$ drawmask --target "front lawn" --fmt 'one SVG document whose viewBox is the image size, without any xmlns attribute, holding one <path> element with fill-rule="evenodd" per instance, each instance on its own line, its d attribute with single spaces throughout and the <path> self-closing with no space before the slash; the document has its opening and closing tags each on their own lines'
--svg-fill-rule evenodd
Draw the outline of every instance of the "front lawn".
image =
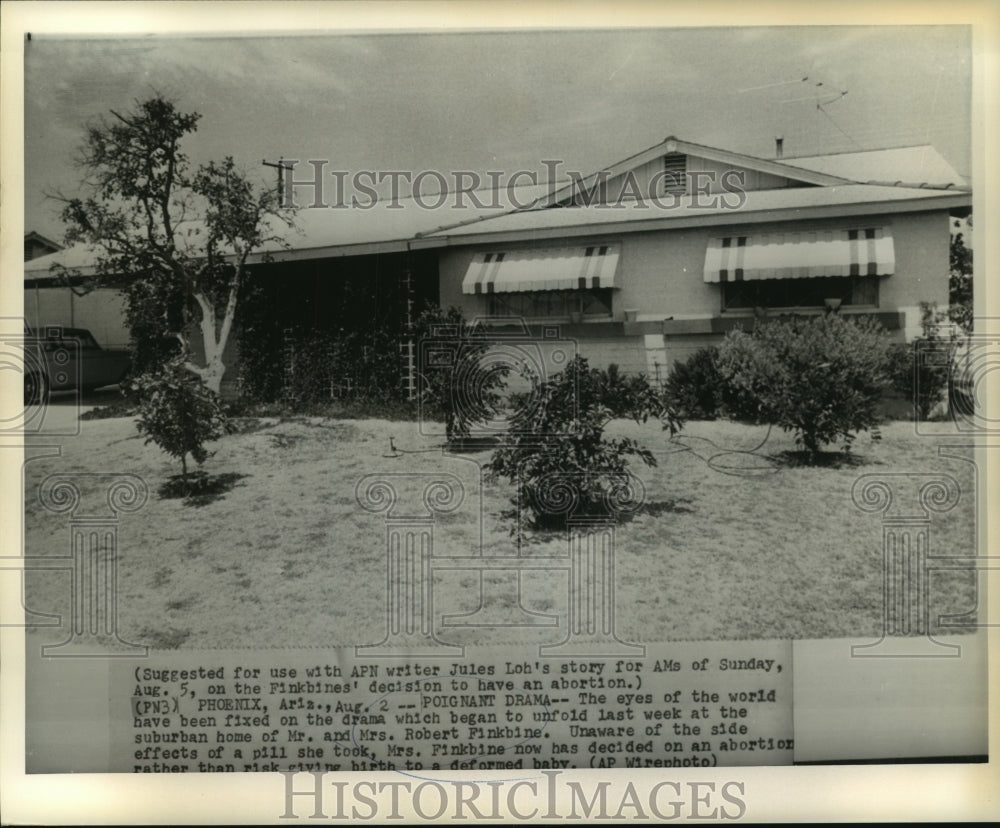
<svg viewBox="0 0 1000 828">
<path fill-rule="evenodd" d="M 384 516 L 364 511 L 354 498 L 358 479 L 374 472 L 450 472 L 462 479 L 466 500 L 457 512 L 440 517 L 434 531 L 436 554 L 469 555 L 482 547 L 490 555 L 516 552 L 510 523 L 500 518 L 512 493 L 507 483 L 480 486 L 480 468 L 490 453 L 446 455 L 436 439 L 420 436 L 416 423 L 302 417 L 243 419 L 241 431 L 220 441 L 204 467 L 210 485 L 190 498 L 161 496 L 160 489 L 180 469 L 154 446 L 144 446 L 129 418 L 83 422 L 83 434 L 65 442 L 61 456 L 32 460 L 25 466 L 26 555 L 67 554 L 67 516 L 49 513 L 38 503 L 37 486 L 50 473 L 120 471 L 140 475 L 150 486 L 150 499 L 140 513 L 122 515 L 120 529 L 119 631 L 123 639 L 160 648 L 331 646 L 379 642 L 386 630 Z M 619 420 L 608 431 L 637 437 L 658 456 L 658 467 L 631 466 L 645 484 L 647 504 L 634 518 L 618 527 L 616 541 L 618 636 L 629 641 L 857 637 L 862 644 L 879 636 L 882 624 L 881 516 L 860 512 L 851 501 L 851 486 L 862 473 L 943 471 L 958 479 L 963 495 L 957 508 L 932 518 L 932 552 L 970 555 L 974 550 L 974 468 L 967 461 L 938 457 L 938 442 L 915 436 L 909 422 L 884 425 L 882 442 L 859 436 L 852 455 L 818 467 L 801 464 L 790 434 L 728 422 L 690 422 L 673 442 L 655 423 L 639 426 Z M 968 571 L 931 576 L 931 616 L 972 612 L 976 605 L 975 577 Z M 435 614 L 472 612 L 479 601 L 478 574 L 454 570 L 435 573 Z M 523 574 L 522 604 L 527 610 L 566 616 L 566 575 L 542 570 Z M 25 576 L 28 607 L 34 611 L 67 613 L 68 574 L 36 571 Z M 550 628 L 505 627 L 467 630 L 448 627 L 438 636 L 457 643 L 544 642 L 561 638 Z M 484 574 L 486 609 L 499 618 L 516 608 L 515 580 L 499 571 Z M 566 543 L 561 534 L 535 534 L 524 541 L 528 554 L 559 552 Z M 390 436 L 403 455 L 390 458 Z M 66 632 L 38 630 L 56 641 Z"/>
</svg>

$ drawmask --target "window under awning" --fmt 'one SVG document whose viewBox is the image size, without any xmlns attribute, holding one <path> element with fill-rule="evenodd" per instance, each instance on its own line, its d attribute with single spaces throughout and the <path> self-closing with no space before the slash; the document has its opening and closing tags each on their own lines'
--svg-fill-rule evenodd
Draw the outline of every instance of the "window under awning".
<svg viewBox="0 0 1000 828">
<path fill-rule="evenodd" d="M 710 241 L 705 258 L 704 281 L 713 283 L 750 280 L 891 275 L 894 271 L 895 262 L 893 241 L 890 228 L 870 228 L 769 234 L 715 238 Z"/>
<path fill-rule="evenodd" d="M 585 247 L 540 249 L 477 253 L 469 267 L 463 281 L 463 293 L 468 294 L 608 288 L 616 287 L 615 279 L 620 250 L 618 245 L 597 245 Z"/>
</svg>

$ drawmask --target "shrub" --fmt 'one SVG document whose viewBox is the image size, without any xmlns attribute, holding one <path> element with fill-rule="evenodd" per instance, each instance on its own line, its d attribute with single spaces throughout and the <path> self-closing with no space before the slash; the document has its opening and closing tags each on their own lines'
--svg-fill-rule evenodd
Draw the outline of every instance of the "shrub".
<svg viewBox="0 0 1000 828">
<path fill-rule="evenodd" d="M 357 279 L 345 279 L 337 293 L 337 304 L 327 305 L 315 319 L 287 307 L 288 298 L 275 291 L 279 280 L 268 281 L 260 277 L 248 280 L 240 299 L 240 325 L 236 335 L 239 348 L 239 391 L 249 403 L 280 403 L 295 411 L 332 403 L 369 403 L 374 407 L 407 399 L 401 343 L 405 341 L 404 323 L 399 294 L 386 285 L 373 285 Z M 382 297 L 376 288 L 389 291 Z"/>
<path fill-rule="evenodd" d="M 953 335 L 945 336 L 943 328 L 949 318 L 947 314 L 939 312 L 934 304 L 921 303 L 923 335 L 909 344 L 899 343 L 892 345 L 890 352 L 890 376 L 891 386 L 911 403 L 915 417 L 922 421 L 928 419 L 935 406 L 947 399 L 952 370 L 952 363 L 958 346 Z M 935 359 L 920 359 L 918 354 L 934 351 Z"/>
<path fill-rule="evenodd" d="M 130 384 L 130 391 L 139 401 L 137 425 L 139 432 L 146 435 L 146 444 L 153 442 L 169 455 L 181 460 L 183 481 L 187 482 L 187 456 L 190 455 L 199 465 L 208 457 L 205 442 L 217 439 L 230 431 L 218 396 L 208 389 L 199 377 L 186 370 L 182 359 L 174 359 L 158 370 L 145 373 L 133 378 Z"/>
<path fill-rule="evenodd" d="M 761 419 L 796 433 L 796 441 L 815 457 L 823 445 L 842 439 L 844 451 L 849 450 L 855 432 L 874 428 L 878 425 L 877 406 L 888 377 L 889 363 L 888 341 L 881 327 L 871 318 L 851 319 L 832 314 L 819 317 L 795 317 L 759 325 L 752 334 L 736 331 L 729 333 L 720 348 L 719 368 L 728 381 L 755 401 Z"/>
<path fill-rule="evenodd" d="M 756 422 L 761 418 L 758 401 L 755 397 L 729 381 L 719 369 L 719 347 L 709 346 L 698 350 L 685 361 L 676 363 L 667 379 L 664 388 L 666 398 L 685 420 L 712 420 L 722 417 L 743 421 Z"/>
<path fill-rule="evenodd" d="M 651 385 L 644 375 L 628 375 L 622 374 L 617 364 L 610 364 L 606 370 L 590 369 L 601 404 L 605 406 L 612 417 L 619 418 L 634 418 L 634 412 L 646 412 L 651 415 L 663 408 L 664 404 L 661 390 Z"/>
<path fill-rule="evenodd" d="M 241 346 L 239 385 L 241 395 L 249 403 L 282 403 L 295 410 L 332 401 L 358 400 L 379 403 L 401 399 L 401 364 L 398 339 L 388 331 L 314 330 L 288 327 L 270 338 L 270 350 L 261 346 L 262 340 L 256 340 L 253 345 Z"/>
<path fill-rule="evenodd" d="M 622 379 L 620 374 L 591 369 L 584 358 L 577 356 L 560 372 L 547 381 L 538 383 L 532 392 L 519 396 L 519 405 L 508 430 L 487 466 L 488 480 L 504 478 L 517 486 L 514 502 L 519 513 L 528 515 L 536 528 L 561 528 L 570 515 L 616 517 L 635 504 L 629 502 L 628 459 L 633 457 L 652 467 L 657 463 L 651 452 L 630 438 L 608 439 L 603 436 L 606 423 L 618 413 L 624 413 L 640 423 L 655 415 L 674 434 L 681 422 L 644 378 Z M 628 385 L 630 410 L 624 412 L 622 404 L 609 405 L 608 388 L 620 387 L 623 381 Z"/>
<path fill-rule="evenodd" d="M 510 373 L 510 365 L 502 360 L 485 364 L 482 359 L 490 350 L 494 341 L 485 330 L 471 326 L 456 308 L 429 308 L 419 315 L 411 333 L 415 346 L 419 375 L 419 391 L 422 403 L 422 415 L 444 419 L 448 443 L 456 443 L 470 437 L 475 426 L 489 421 L 499 414 L 505 402 L 506 380 Z"/>
<path fill-rule="evenodd" d="M 718 349 L 713 346 L 700 348 L 686 360 L 675 364 L 667 379 L 664 387 L 666 396 L 685 419 L 714 420 L 722 413 L 722 388 L 724 381 L 718 369 Z"/>
</svg>

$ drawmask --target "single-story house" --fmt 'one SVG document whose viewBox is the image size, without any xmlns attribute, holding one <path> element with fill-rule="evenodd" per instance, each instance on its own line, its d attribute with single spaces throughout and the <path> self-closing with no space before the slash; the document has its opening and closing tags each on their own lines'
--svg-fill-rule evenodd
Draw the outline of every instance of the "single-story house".
<svg viewBox="0 0 1000 828">
<path fill-rule="evenodd" d="M 34 231 L 30 231 L 25 234 L 24 239 L 24 261 L 29 261 L 33 259 L 53 253 L 63 249 L 62 245 Z"/>
<path fill-rule="evenodd" d="M 909 340 L 920 333 L 920 302 L 947 307 L 951 217 L 969 215 L 972 192 L 964 179 L 929 145 L 801 157 L 761 158 L 671 138 L 589 176 L 521 192 L 515 203 L 480 207 L 467 203 L 428 209 L 407 199 L 369 209 L 306 208 L 299 211 L 297 231 L 288 235 L 288 248 L 270 250 L 272 261 L 258 266 L 282 285 L 284 304 L 321 318 L 324 304 L 337 301 L 337 274 L 417 275 L 423 295 L 462 310 L 466 317 L 489 317 L 494 325 L 518 316 L 530 323 L 558 324 L 596 367 L 616 363 L 624 370 L 663 378 L 673 364 L 737 326 L 750 326 L 757 315 L 784 313 L 874 315 L 895 338 Z M 41 323 L 90 327 L 103 345 L 119 344 L 124 325 L 114 334 L 108 316 L 119 312 L 107 296 L 86 307 L 79 297 L 72 319 L 60 317 L 48 291 L 64 291 L 47 272 L 55 261 L 86 270 L 87 252 L 72 248 L 25 264 L 25 311 Z"/>
</svg>

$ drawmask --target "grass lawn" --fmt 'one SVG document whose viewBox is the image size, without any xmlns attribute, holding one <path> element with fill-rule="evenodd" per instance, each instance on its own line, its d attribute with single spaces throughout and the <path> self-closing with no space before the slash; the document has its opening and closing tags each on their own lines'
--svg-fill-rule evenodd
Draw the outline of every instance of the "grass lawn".
<svg viewBox="0 0 1000 828">
<path fill-rule="evenodd" d="M 131 472 L 147 480 L 151 497 L 140 513 L 122 515 L 120 527 L 119 629 L 123 639 L 160 648 L 332 646 L 379 642 L 385 632 L 384 516 L 363 511 L 355 500 L 355 485 L 362 476 L 376 472 L 450 471 L 462 479 L 467 499 L 458 511 L 441 517 L 435 527 L 435 554 L 515 553 L 510 524 L 499 518 L 512 493 L 508 484 L 481 485 L 480 468 L 490 453 L 446 455 L 412 423 L 303 417 L 243 420 L 243 430 L 218 442 L 203 469 L 221 489 L 198 498 L 163 497 L 158 491 L 180 467 L 153 445 L 144 446 L 130 418 L 84 421 L 82 435 L 65 441 L 62 456 L 34 459 L 25 466 L 26 554 L 68 554 L 67 516 L 50 514 L 38 503 L 37 486 L 49 474 L 71 472 Z M 936 553 L 973 554 L 975 539 L 974 468 L 967 461 L 938 457 L 938 441 L 915 436 L 911 423 L 888 423 L 880 443 L 859 436 L 852 457 L 820 468 L 795 463 L 793 438 L 777 430 L 725 422 L 690 422 L 673 442 L 656 422 L 641 426 L 618 421 L 608 431 L 639 437 L 658 457 L 657 467 L 632 466 L 646 487 L 647 507 L 616 530 L 618 636 L 631 641 L 856 637 L 863 643 L 880 635 L 882 589 L 880 516 L 860 512 L 851 502 L 851 484 L 864 473 L 943 471 L 958 479 L 964 496 L 955 510 L 932 518 L 932 547 Z M 975 576 L 967 571 L 932 575 L 931 616 L 972 612 L 976 605 Z M 479 604 L 478 574 L 452 570 L 435 573 L 436 614 L 470 612 Z M 530 611 L 566 615 L 566 575 L 540 570 L 523 574 L 522 603 Z M 561 639 L 551 628 L 506 627 L 469 630 L 447 628 L 438 636 L 454 643 L 544 642 Z M 34 611 L 67 613 L 68 572 L 25 574 L 27 605 Z M 502 619 L 518 602 L 511 578 L 500 571 L 484 574 L 486 608 Z M 554 533 L 528 537 L 525 552 L 543 554 L 561 551 L 566 539 Z M 46 640 L 62 640 L 65 631 L 34 630 Z M 389 437 L 408 454 L 389 459 Z M 766 440 L 754 454 L 718 452 L 754 448 Z"/>
</svg>

